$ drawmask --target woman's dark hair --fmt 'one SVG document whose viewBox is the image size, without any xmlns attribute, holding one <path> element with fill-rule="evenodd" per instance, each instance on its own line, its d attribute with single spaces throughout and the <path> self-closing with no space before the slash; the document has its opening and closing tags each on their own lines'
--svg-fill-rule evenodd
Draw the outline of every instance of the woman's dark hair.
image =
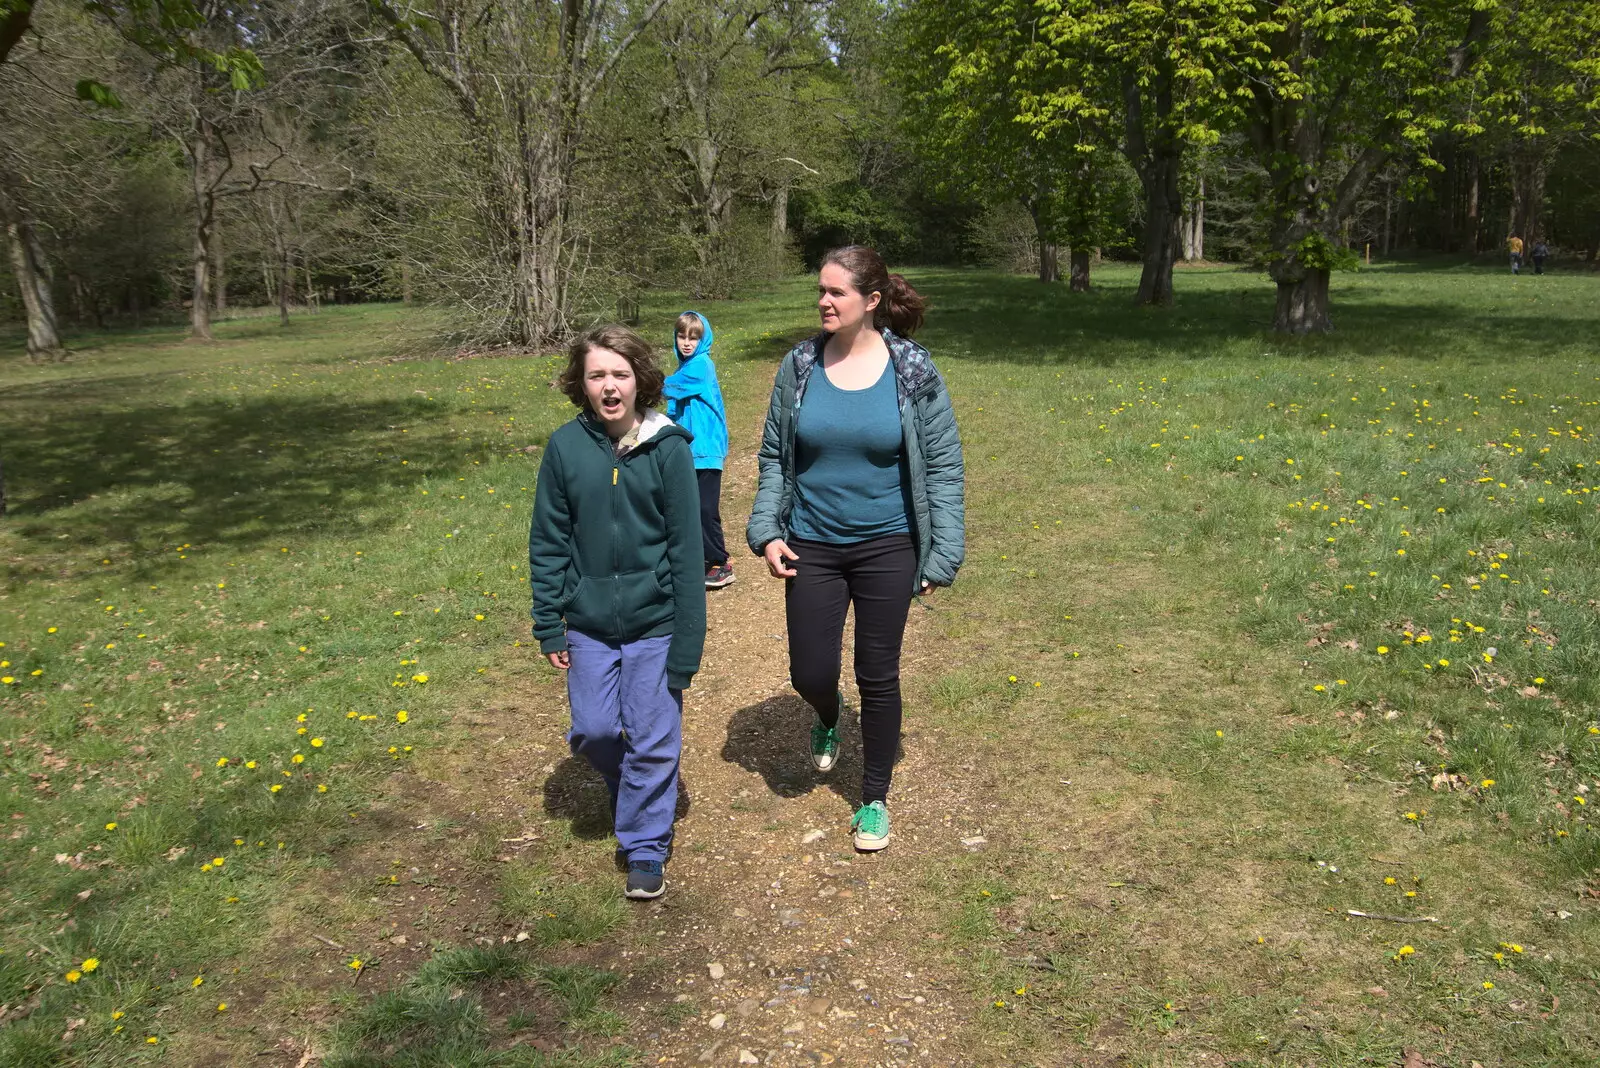
<svg viewBox="0 0 1600 1068">
<path fill-rule="evenodd" d="M 583 385 L 587 355 L 594 348 L 608 349 L 622 356 L 631 367 L 637 383 L 636 406 L 641 409 L 657 407 L 663 400 L 664 375 L 657 363 L 650 345 L 634 331 L 625 326 L 613 324 L 594 328 L 579 336 L 570 346 L 568 362 L 558 378 L 558 386 L 574 405 L 585 408 L 587 400 Z"/>
<path fill-rule="evenodd" d="M 835 264 L 847 270 L 856 289 L 865 296 L 875 292 L 882 296 L 873 314 L 873 326 L 880 328 L 887 326 L 901 336 L 909 337 L 923 324 L 927 301 L 900 275 L 889 273 L 881 256 L 873 249 L 858 244 L 833 249 L 824 256 L 821 265 Z"/>
</svg>

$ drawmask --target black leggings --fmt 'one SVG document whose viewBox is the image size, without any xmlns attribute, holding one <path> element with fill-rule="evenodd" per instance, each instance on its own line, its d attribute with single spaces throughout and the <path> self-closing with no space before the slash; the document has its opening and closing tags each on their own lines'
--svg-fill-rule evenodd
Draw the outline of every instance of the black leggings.
<svg viewBox="0 0 1600 1068">
<path fill-rule="evenodd" d="M 704 563 L 707 568 L 727 564 L 728 558 L 720 513 L 720 496 L 722 469 L 698 468 L 696 474 L 699 491 Z"/>
<path fill-rule="evenodd" d="M 838 685 L 841 673 L 842 639 L 847 607 L 855 604 L 855 673 L 861 701 L 860 716 L 863 744 L 863 803 L 886 801 L 901 732 L 900 656 L 917 566 L 915 549 L 909 534 L 896 534 L 844 546 L 790 539 L 789 546 L 800 558 L 789 565 L 799 573 L 786 581 L 786 611 L 792 685 L 828 727 L 838 724 Z"/>
</svg>

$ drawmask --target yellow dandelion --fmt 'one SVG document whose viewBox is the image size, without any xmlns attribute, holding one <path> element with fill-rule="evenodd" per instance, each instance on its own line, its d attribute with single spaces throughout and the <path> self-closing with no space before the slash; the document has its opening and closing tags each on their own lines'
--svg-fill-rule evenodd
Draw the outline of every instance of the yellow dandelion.
<svg viewBox="0 0 1600 1068">
<path fill-rule="evenodd" d="M 401 710 L 396 713 L 396 721 L 402 724 L 407 723 L 409 718 L 408 712 L 405 710 Z"/>
</svg>

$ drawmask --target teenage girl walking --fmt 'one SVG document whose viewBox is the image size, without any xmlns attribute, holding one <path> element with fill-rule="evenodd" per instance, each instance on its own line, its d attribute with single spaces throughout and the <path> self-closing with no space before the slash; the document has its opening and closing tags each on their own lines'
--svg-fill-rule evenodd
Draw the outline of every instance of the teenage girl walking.
<svg viewBox="0 0 1600 1068">
<path fill-rule="evenodd" d="M 909 339 L 923 321 L 924 300 L 871 249 L 851 245 L 827 253 L 818 276 L 818 306 L 823 332 L 795 347 L 779 365 L 760 448 L 758 490 L 746 533 L 749 545 L 785 583 L 791 683 L 814 711 L 810 758 L 821 772 L 837 763 L 843 628 L 848 607 L 855 609 L 855 667 L 863 744 L 862 803 L 850 823 L 858 850 L 884 849 L 891 837 L 887 802 L 901 730 L 900 658 L 910 601 L 953 582 L 964 557 L 964 468 L 959 438 L 948 392 L 926 349 Z"/>
<path fill-rule="evenodd" d="M 682 694 L 699 668 L 705 634 L 706 608 L 698 492 L 688 433 L 652 407 L 662 402 L 663 377 L 646 342 L 626 327 L 608 326 L 586 333 L 573 344 L 559 384 L 580 413 L 551 435 L 539 473 L 529 541 L 533 634 L 551 665 L 566 672 L 573 724 L 567 740 L 605 779 L 615 808 L 614 829 L 628 868 L 625 892 L 629 898 L 658 898 L 665 890 L 664 866 L 672 838 L 682 741 Z"/>
</svg>

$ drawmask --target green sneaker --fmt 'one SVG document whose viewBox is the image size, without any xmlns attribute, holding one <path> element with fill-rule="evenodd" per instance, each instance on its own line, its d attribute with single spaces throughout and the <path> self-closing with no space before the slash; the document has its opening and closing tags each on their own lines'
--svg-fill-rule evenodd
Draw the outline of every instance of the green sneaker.
<svg viewBox="0 0 1600 1068">
<path fill-rule="evenodd" d="M 817 771 L 828 772 L 836 763 L 838 758 L 839 744 L 837 725 L 831 728 L 823 725 L 819 717 L 815 717 L 811 732 L 810 751 L 811 760 Z M 837 694 L 836 716 L 842 716 L 844 708 L 844 697 L 841 689 Z"/>
<path fill-rule="evenodd" d="M 854 844 L 856 849 L 862 851 L 877 851 L 886 847 L 890 838 L 890 824 L 889 815 L 883 802 L 875 801 L 859 808 L 852 819 L 851 828 L 854 833 Z"/>
<path fill-rule="evenodd" d="M 836 764 L 839 751 L 838 729 L 824 726 L 819 719 L 815 719 L 811 730 L 810 755 L 814 767 L 821 772 L 827 772 Z"/>
</svg>

